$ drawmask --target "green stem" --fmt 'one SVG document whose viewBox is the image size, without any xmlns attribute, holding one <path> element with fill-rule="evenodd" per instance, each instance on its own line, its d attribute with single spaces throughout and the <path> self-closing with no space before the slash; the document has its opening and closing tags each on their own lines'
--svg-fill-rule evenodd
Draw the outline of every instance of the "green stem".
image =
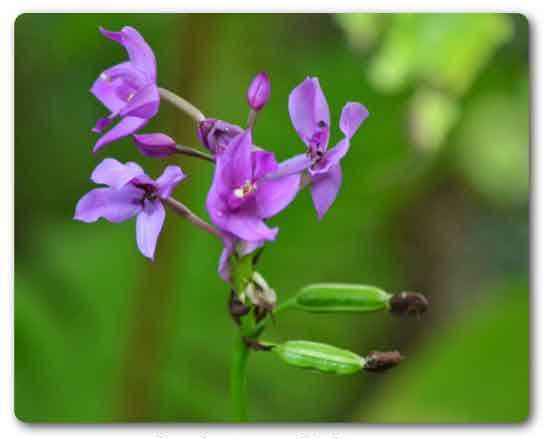
<svg viewBox="0 0 543 438">
<path fill-rule="evenodd" d="M 249 354 L 249 350 L 243 339 L 241 333 L 237 334 L 233 350 L 232 358 L 231 379 L 231 393 L 234 415 L 234 420 L 240 422 L 247 422 L 247 380 L 246 371 L 247 361 Z"/>
</svg>

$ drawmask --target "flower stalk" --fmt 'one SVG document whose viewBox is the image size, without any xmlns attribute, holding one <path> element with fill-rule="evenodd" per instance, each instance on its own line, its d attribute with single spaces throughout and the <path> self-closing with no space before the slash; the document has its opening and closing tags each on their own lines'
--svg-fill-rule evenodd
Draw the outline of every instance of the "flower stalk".
<svg viewBox="0 0 543 438">
<path fill-rule="evenodd" d="M 166 100 L 179 109 L 184 112 L 192 118 L 198 123 L 202 122 L 205 118 L 204 114 L 197 108 L 189 102 L 171 91 L 162 87 L 158 87 L 160 97 Z"/>
<path fill-rule="evenodd" d="M 245 422 L 248 420 L 247 413 L 247 377 L 246 373 L 247 363 L 250 351 L 241 334 L 241 329 L 236 337 L 232 353 L 231 376 L 230 375 L 231 394 L 233 410 L 233 420 L 241 422 Z"/>
<path fill-rule="evenodd" d="M 172 197 L 169 197 L 162 200 L 168 206 L 176 213 L 184 217 L 197 226 L 201 229 L 221 239 L 222 237 L 220 231 L 202 219 L 194 213 L 187 207 L 183 204 Z"/>
<path fill-rule="evenodd" d="M 204 152 L 199 151 L 196 149 L 190 147 L 177 144 L 175 148 L 176 153 L 180 154 L 185 155 L 196 157 L 210 162 L 215 163 L 215 159 L 210 155 Z"/>
</svg>

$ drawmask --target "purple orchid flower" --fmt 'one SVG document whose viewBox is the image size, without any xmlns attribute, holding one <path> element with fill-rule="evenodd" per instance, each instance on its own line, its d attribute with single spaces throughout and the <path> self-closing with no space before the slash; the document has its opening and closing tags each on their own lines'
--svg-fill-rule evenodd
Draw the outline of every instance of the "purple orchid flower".
<svg viewBox="0 0 543 438">
<path fill-rule="evenodd" d="M 107 158 L 96 167 L 91 176 L 93 182 L 108 186 L 94 189 L 81 198 L 77 204 L 74 219 L 89 223 L 103 218 L 113 223 L 120 223 L 137 216 L 136 223 L 136 236 L 138 248 L 143 255 L 153 260 L 158 237 L 162 229 L 165 217 L 165 209 L 161 201 L 169 197 L 177 184 L 183 180 L 186 176 L 178 166 L 167 166 L 161 176 L 155 180 L 148 177 L 140 166 L 133 162 L 121 163 L 115 159 Z"/>
<path fill-rule="evenodd" d="M 155 57 L 151 49 L 140 34 L 134 28 L 126 26 L 119 32 L 112 32 L 100 27 L 100 32 L 106 37 L 122 45 L 128 53 L 128 61 L 116 65 L 102 72 L 91 88 L 91 93 L 95 95 L 111 112 L 109 116 L 98 120 L 93 130 L 98 133 L 111 124 L 117 117 L 121 118 L 120 122 L 107 132 L 96 143 L 92 151 L 96 152 L 108 144 L 121 138 L 131 135 L 146 125 L 151 118 L 155 116 L 158 111 L 160 102 L 159 92 L 156 82 L 156 62 Z"/>
<path fill-rule="evenodd" d="M 199 123 L 197 133 L 198 137 L 204 146 L 214 155 L 219 155 L 223 153 L 230 142 L 236 137 L 243 132 L 242 128 L 238 126 L 218 119 L 208 118 Z"/>
<path fill-rule="evenodd" d="M 228 237 L 232 236 L 236 239 L 253 243 L 275 240 L 278 228 L 269 228 L 263 221 L 280 212 L 293 200 L 299 189 L 300 179 L 300 174 L 289 175 L 268 180 L 267 176 L 277 171 L 278 167 L 274 154 L 260 149 L 255 149 L 252 144 L 252 130 L 248 129 L 234 138 L 224 152 L 218 156 L 212 185 L 207 197 L 206 206 L 213 223 Z"/>
<path fill-rule="evenodd" d="M 350 141 L 363 121 L 368 117 L 369 112 L 361 103 L 349 102 L 343 107 L 340 118 L 340 129 L 345 136 L 335 147 L 328 149 L 330 134 L 330 114 L 328 105 L 317 78 L 307 78 L 290 93 L 288 106 L 292 123 L 298 135 L 307 146 L 306 153 L 295 156 L 281 164 L 277 176 L 308 172 L 311 182 L 311 193 L 314 205 L 319 219 L 323 217 L 337 196 L 342 180 L 340 161 L 346 154 L 350 146 Z"/>
</svg>

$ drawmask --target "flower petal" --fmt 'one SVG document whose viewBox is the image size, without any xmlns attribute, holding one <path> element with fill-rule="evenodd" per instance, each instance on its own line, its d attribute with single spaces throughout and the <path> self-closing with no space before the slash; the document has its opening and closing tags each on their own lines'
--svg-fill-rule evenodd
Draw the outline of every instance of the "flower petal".
<svg viewBox="0 0 543 438">
<path fill-rule="evenodd" d="M 165 198 L 170 196 L 172 192 L 176 185 L 186 178 L 186 174 L 183 173 L 182 169 L 178 166 L 172 165 L 168 165 L 164 170 L 161 176 L 156 179 L 156 185 L 158 189 L 158 193 L 160 197 Z"/>
<path fill-rule="evenodd" d="M 319 219 L 321 219 L 333 203 L 336 197 L 340 187 L 342 178 L 341 168 L 339 164 L 330 168 L 328 172 L 319 174 L 312 176 L 311 193 L 313 202 Z"/>
<path fill-rule="evenodd" d="M 258 213 L 261 218 L 269 218 L 277 214 L 289 205 L 297 195 L 300 187 L 301 174 L 295 174 L 263 182 L 256 192 L 256 202 L 258 206 Z"/>
<path fill-rule="evenodd" d="M 133 162 L 128 162 L 124 164 L 112 158 L 106 158 L 95 168 L 91 176 L 91 180 L 97 184 L 104 184 L 119 190 L 134 178 L 143 175 L 144 173 L 143 169 L 137 164 Z"/>
<path fill-rule="evenodd" d="M 131 94 L 127 103 L 120 111 L 120 116 L 129 116 L 138 117 L 146 119 L 150 119 L 156 115 L 158 111 L 160 103 L 160 98 L 158 90 L 155 84 L 149 84 L 139 89 L 135 94 Z"/>
<path fill-rule="evenodd" d="M 166 214 L 163 206 L 159 200 L 153 201 L 146 200 L 143 210 L 138 214 L 136 222 L 136 236 L 138 248 L 143 255 L 153 260 L 158 238 L 163 226 Z"/>
<path fill-rule="evenodd" d="M 311 164 L 311 160 L 306 153 L 297 155 L 280 163 L 279 164 L 277 171 L 268 176 L 268 179 L 275 179 L 275 178 L 294 174 L 301 173 L 308 168 Z"/>
<path fill-rule="evenodd" d="M 96 79 L 91 88 L 91 93 L 105 106 L 112 112 L 117 112 L 127 104 L 123 101 L 117 92 L 117 90 L 122 81 L 118 79 L 114 80 L 106 70 Z M 129 68 L 129 63 L 123 63 L 118 66 Z"/>
<path fill-rule="evenodd" d="M 275 156 L 272 152 L 261 150 L 252 150 L 252 162 L 253 168 L 252 172 L 253 176 L 253 180 L 258 180 L 273 172 L 277 170 L 278 166 Z"/>
<path fill-rule="evenodd" d="M 74 219 L 84 222 L 95 222 L 101 217 L 113 223 L 119 223 L 127 220 L 139 213 L 142 209 L 140 201 L 143 196 L 143 191 L 133 187 L 129 186 L 122 190 L 118 190 L 111 188 L 101 188 L 93 189 L 81 198 L 77 204 Z"/>
<path fill-rule="evenodd" d="M 128 53 L 129 59 L 134 65 L 136 67 L 147 74 L 148 78 L 154 82 L 156 79 L 156 60 L 153 52 L 141 35 L 137 30 L 129 26 L 124 26 L 120 32 L 109 31 L 100 26 L 100 32 L 106 37 L 124 46 Z"/>
<path fill-rule="evenodd" d="M 314 167 L 309 168 L 309 172 L 311 175 L 315 175 L 328 172 L 330 168 L 339 164 L 340 160 L 345 156 L 348 151 L 350 147 L 350 142 L 348 137 L 345 137 L 335 146 L 327 151 Z"/>
<path fill-rule="evenodd" d="M 247 181 L 251 181 L 253 170 L 251 157 L 252 145 L 252 141 L 251 130 L 246 130 L 241 134 L 234 138 L 221 156 L 217 158 L 217 163 L 222 162 L 220 167 L 216 171 L 220 170 L 222 182 L 225 184 L 228 190 L 233 190 L 243 185 Z"/>
<path fill-rule="evenodd" d="M 218 267 L 219 274 L 223 280 L 230 283 L 230 258 L 235 248 L 235 237 L 228 233 L 223 233 L 223 243 L 224 247 L 219 260 L 219 269 Z"/>
<path fill-rule="evenodd" d="M 274 240 L 278 232 L 278 228 L 269 228 L 258 215 L 256 210 L 256 206 L 246 204 L 252 204 L 252 202 L 248 202 L 241 207 L 238 211 L 233 212 L 229 212 L 225 215 L 223 223 L 225 230 L 231 233 L 240 239 L 250 241 Z"/>
<path fill-rule="evenodd" d="M 130 135 L 136 132 L 144 126 L 148 121 L 148 119 L 144 119 L 137 117 L 131 117 L 129 116 L 124 118 L 116 125 L 99 139 L 94 146 L 93 151 L 95 153 L 101 149 L 106 145 L 114 141 L 118 140 L 122 138 Z"/>
<path fill-rule="evenodd" d="M 330 114 L 328 105 L 317 78 L 307 78 L 290 93 L 288 106 L 290 117 L 293 125 L 298 134 L 307 146 L 321 146 L 325 149 L 329 141 L 330 119 Z"/>
<path fill-rule="evenodd" d="M 350 139 L 356 132 L 361 124 L 369 115 L 369 113 L 365 106 L 359 103 L 355 102 L 349 102 L 343 107 L 340 119 L 340 128 L 343 133 Z"/>
</svg>

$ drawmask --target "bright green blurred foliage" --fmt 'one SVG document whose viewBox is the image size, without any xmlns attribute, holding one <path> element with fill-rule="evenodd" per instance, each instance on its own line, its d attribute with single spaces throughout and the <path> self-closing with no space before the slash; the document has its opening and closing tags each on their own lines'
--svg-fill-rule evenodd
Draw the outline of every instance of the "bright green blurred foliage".
<svg viewBox="0 0 543 438">
<path fill-rule="evenodd" d="M 129 140 L 117 141 L 95 157 L 91 152 L 96 136 L 89 129 L 107 112 L 88 92 L 93 79 L 105 68 L 124 59 L 124 51 L 97 33 L 99 24 L 115 30 L 127 23 L 139 29 L 157 54 L 160 84 L 190 99 L 208 115 L 243 125 L 247 116 L 245 90 L 256 71 L 267 70 L 272 80 L 272 99 L 258 117 L 254 141 L 276 152 L 279 160 L 304 150 L 287 117 L 288 92 L 308 75 L 318 76 L 329 101 L 334 125 L 332 143 L 340 138 L 337 120 L 345 101 L 361 101 L 372 113 L 353 140 L 349 155 L 343 162 L 344 184 L 332 209 L 321 223 L 317 219 L 307 192 L 272 222 L 281 228 L 278 240 L 264 251 L 259 268 L 282 301 L 310 282 L 370 283 L 391 292 L 410 290 L 426 293 L 432 306 L 420 320 L 394 318 L 385 313 L 344 315 L 314 314 L 285 310 L 265 337 L 274 343 L 296 338 L 331 344 L 364 355 L 372 349 L 399 349 L 408 359 L 385 375 L 328 376 L 288 367 L 271 354 L 255 353 L 249 361 L 250 417 L 256 421 L 485 422 L 523 421 L 528 415 L 529 114 L 528 23 L 521 15 L 465 14 L 240 15 L 166 15 L 40 14 L 19 16 L 15 28 L 15 197 L 16 201 L 15 346 L 15 405 L 17 417 L 26 421 L 228 421 L 230 412 L 228 386 L 229 355 L 236 330 L 225 308 L 229 291 L 216 273 L 220 244 L 172 215 L 167 218 L 154 264 L 137 253 L 133 222 L 84 224 L 71 220 L 77 200 L 92 187 L 89 177 L 94 166 L 106 156 L 137 161 L 154 177 L 166 163 L 140 156 Z M 211 165 L 188 157 L 175 160 L 190 176 L 173 194 L 201 215 L 212 174 Z M 193 122 L 165 103 L 145 132 L 164 131 L 183 144 L 197 146 Z"/>
</svg>

